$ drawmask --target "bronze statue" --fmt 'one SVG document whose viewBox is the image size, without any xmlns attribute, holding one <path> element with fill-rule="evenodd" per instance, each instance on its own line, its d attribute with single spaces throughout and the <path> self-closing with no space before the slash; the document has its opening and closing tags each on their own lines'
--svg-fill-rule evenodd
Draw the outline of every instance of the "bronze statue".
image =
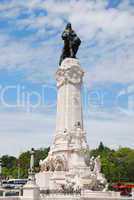
<svg viewBox="0 0 134 200">
<path fill-rule="evenodd" d="M 62 38 L 64 41 L 64 45 L 60 59 L 59 65 L 61 65 L 62 61 L 66 58 L 76 58 L 76 54 L 81 43 L 81 40 L 80 39 L 72 28 L 71 23 L 68 23 L 66 26 L 66 27 L 63 33 L 62 34 Z"/>
</svg>

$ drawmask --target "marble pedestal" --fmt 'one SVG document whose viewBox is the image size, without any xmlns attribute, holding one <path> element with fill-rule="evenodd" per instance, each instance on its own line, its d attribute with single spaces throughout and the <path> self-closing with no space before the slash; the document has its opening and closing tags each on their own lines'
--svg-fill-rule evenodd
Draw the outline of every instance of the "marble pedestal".
<svg viewBox="0 0 134 200">
<path fill-rule="evenodd" d="M 38 185 L 36 184 L 35 179 L 35 175 L 34 173 L 30 173 L 28 182 L 24 185 L 23 190 L 23 198 L 21 199 L 26 200 L 40 200 L 40 189 Z"/>
<path fill-rule="evenodd" d="M 91 189 L 96 187 L 96 189 L 98 184 L 101 189 L 105 187 L 106 181 L 100 172 L 101 168 L 99 159 L 92 160 L 92 169 L 88 166 L 86 161 L 85 152 L 89 150 L 86 137 L 86 133 L 84 129 L 83 120 L 83 113 L 82 104 L 81 91 L 83 80 L 84 72 L 80 65 L 79 60 L 71 58 L 66 58 L 59 67 L 56 73 L 57 89 L 58 89 L 57 98 L 57 109 L 56 124 L 56 128 L 52 143 L 48 157 L 44 160 L 40 162 L 41 172 L 36 175 L 36 181 L 40 188 L 49 189 L 61 189 L 64 184 L 64 188 L 73 187 L 73 189 L 83 188 L 87 188 Z"/>
</svg>

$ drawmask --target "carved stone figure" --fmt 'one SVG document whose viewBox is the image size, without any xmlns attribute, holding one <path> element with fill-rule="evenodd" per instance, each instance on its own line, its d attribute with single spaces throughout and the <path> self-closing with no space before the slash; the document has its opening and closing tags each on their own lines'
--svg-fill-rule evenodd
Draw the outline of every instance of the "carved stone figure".
<svg viewBox="0 0 134 200">
<path fill-rule="evenodd" d="M 93 155 L 90 159 L 90 162 L 89 165 L 92 172 L 94 169 L 94 159 L 95 159 Z"/>
<path fill-rule="evenodd" d="M 41 159 L 40 162 L 41 163 L 39 163 L 41 167 L 41 171 L 54 171 L 54 167 L 52 158 L 50 157 L 52 156 L 48 157 L 42 161 Z"/>
<path fill-rule="evenodd" d="M 66 171 L 67 166 L 65 158 L 62 154 L 61 156 L 56 157 L 54 161 L 54 170 L 57 171 Z"/>
<path fill-rule="evenodd" d="M 100 156 L 98 156 L 94 161 L 94 172 L 98 175 L 101 171 L 101 165 Z"/>
<path fill-rule="evenodd" d="M 64 41 L 64 45 L 60 59 L 59 65 L 61 65 L 61 62 L 66 58 L 75 58 L 76 56 L 76 54 L 81 43 L 81 40 L 80 39 L 72 28 L 71 23 L 68 23 L 66 26 L 66 27 L 63 33 L 62 34 L 62 38 Z"/>
<path fill-rule="evenodd" d="M 39 164 L 41 167 L 41 171 L 48 171 L 47 168 L 47 162 L 48 158 L 44 159 L 46 160 L 40 160 Z"/>
<path fill-rule="evenodd" d="M 55 164 L 55 171 L 64 171 L 64 166 L 61 160 L 57 160 Z"/>
</svg>

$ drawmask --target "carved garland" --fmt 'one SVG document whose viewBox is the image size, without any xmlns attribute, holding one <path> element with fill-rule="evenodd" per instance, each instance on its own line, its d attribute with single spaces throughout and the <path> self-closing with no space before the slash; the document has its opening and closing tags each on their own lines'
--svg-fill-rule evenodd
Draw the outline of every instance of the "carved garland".
<svg viewBox="0 0 134 200">
<path fill-rule="evenodd" d="M 57 87 L 63 86 L 61 85 L 68 83 L 75 84 L 79 84 L 83 81 L 82 80 L 84 73 L 80 68 L 76 66 L 72 66 L 71 68 L 65 69 L 58 69 L 58 71 L 56 73 Z"/>
</svg>

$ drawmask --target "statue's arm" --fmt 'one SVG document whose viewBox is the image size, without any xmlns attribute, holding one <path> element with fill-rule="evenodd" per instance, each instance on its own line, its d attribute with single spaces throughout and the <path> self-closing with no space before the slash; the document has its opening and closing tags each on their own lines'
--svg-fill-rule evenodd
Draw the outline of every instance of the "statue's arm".
<svg viewBox="0 0 134 200">
<path fill-rule="evenodd" d="M 72 36 L 74 40 L 74 42 L 76 42 L 79 46 L 81 43 L 81 41 L 77 34 L 76 35 L 75 31 L 72 32 Z"/>
<path fill-rule="evenodd" d="M 62 34 L 62 39 L 65 40 L 69 38 L 69 32 L 68 31 L 64 31 Z"/>
</svg>

